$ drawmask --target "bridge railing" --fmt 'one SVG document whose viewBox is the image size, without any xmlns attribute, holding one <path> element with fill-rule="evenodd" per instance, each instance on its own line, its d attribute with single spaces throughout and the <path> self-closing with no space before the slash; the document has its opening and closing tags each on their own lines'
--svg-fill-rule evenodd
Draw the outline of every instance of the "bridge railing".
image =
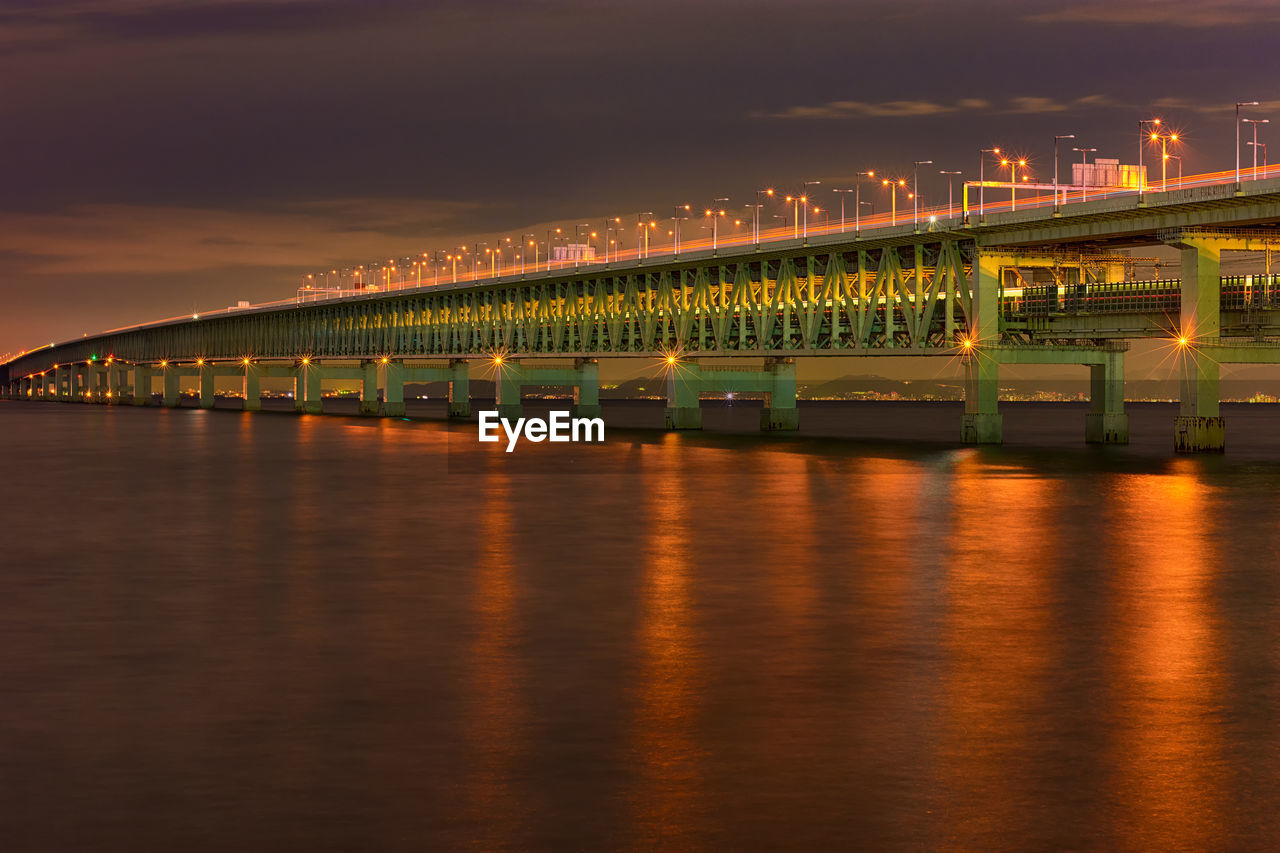
<svg viewBox="0 0 1280 853">
<path fill-rule="evenodd" d="M 1004 317 L 1014 319 L 1091 314 L 1152 313 L 1177 313 L 1180 309 L 1181 279 L 1161 279 L 1144 281 L 1109 283 L 1030 285 L 1007 291 L 1002 304 Z M 1221 281 L 1221 311 L 1280 310 L 1280 274 L 1224 276 Z"/>
</svg>

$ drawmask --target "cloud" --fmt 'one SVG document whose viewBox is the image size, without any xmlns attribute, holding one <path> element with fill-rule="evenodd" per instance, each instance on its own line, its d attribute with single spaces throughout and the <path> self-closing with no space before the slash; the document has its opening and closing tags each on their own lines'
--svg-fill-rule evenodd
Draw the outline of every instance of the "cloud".
<svg viewBox="0 0 1280 853">
<path fill-rule="evenodd" d="M 1062 3 L 1058 8 L 1025 16 L 1024 20 L 1037 23 L 1083 23 L 1149 27 L 1158 26 L 1196 29 L 1280 23 L 1280 4 L 1255 0 L 1122 0 L 1085 0 L 1081 2 Z"/>
<path fill-rule="evenodd" d="M 1151 107 L 1156 110 L 1192 112 L 1205 115 L 1222 115 L 1235 112 L 1235 102 L 1225 103 L 1215 103 L 1195 102 L 1176 97 L 1167 97 L 1158 99 L 1152 102 Z M 1259 106 L 1242 107 L 1243 114 L 1273 112 L 1280 109 L 1280 99 L 1260 100 Z"/>
<path fill-rule="evenodd" d="M 873 103 L 858 101 L 832 101 L 816 106 L 794 106 L 780 112 L 756 112 L 753 117 L 779 119 L 836 119 L 933 116 L 961 112 L 975 112 L 993 114 L 1036 114 L 1062 112 L 1114 105 L 1107 96 L 1096 94 L 1067 101 L 1057 101 L 1051 98 L 1034 96 L 1013 97 L 1000 105 L 981 98 L 963 98 L 952 103 L 912 100 L 904 100 Z"/>
<path fill-rule="evenodd" d="M 457 226 L 460 216 L 473 212 L 469 205 L 378 199 L 341 199 L 304 204 L 288 210 L 239 210 L 105 204 L 85 205 L 52 214 L 0 213 L 0 257 L 6 258 L 6 271 L 45 274 L 135 274 L 184 273 L 246 267 L 262 267 L 306 270 L 337 262 L 356 263 L 388 257 L 398 249 L 417 253 L 431 248 L 421 243 Z"/>
</svg>

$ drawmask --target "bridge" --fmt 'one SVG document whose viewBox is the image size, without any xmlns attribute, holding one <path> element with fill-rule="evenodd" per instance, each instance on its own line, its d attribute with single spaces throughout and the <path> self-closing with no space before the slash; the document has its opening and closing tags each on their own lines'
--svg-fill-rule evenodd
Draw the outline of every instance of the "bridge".
<svg viewBox="0 0 1280 853">
<path fill-rule="evenodd" d="M 0 391 L 9 399 L 152 405 L 157 381 L 163 406 L 177 406 L 183 377 L 198 377 L 200 406 L 213 407 L 216 378 L 233 376 L 242 382 L 246 410 L 259 409 L 262 378 L 292 379 L 297 411 L 319 414 L 324 380 L 359 380 L 362 414 L 402 415 L 405 382 L 448 381 L 450 417 L 470 416 L 469 381 L 476 370 L 494 376 L 499 410 L 508 416 L 519 413 L 521 387 L 572 386 L 579 415 L 599 412 L 599 359 L 649 359 L 667 370 L 667 426 L 674 429 L 700 428 L 699 395 L 727 391 L 764 393 L 762 429 L 796 429 L 796 365 L 799 358 L 904 356 L 959 359 L 966 373 L 962 441 L 1000 443 L 1003 434 L 997 399 L 1002 364 L 1072 364 L 1090 368 L 1091 400 L 1084 433 L 1087 442 L 1127 443 L 1128 423 L 1123 404 L 1125 352 L 1131 339 L 1156 338 L 1168 343 L 1181 375 L 1181 409 L 1173 427 L 1177 451 L 1221 451 L 1226 429 L 1219 410 L 1219 366 L 1231 363 L 1280 363 L 1280 275 L 1222 276 L 1222 253 L 1280 248 L 1280 179 L 1192 181 L 1187 188 L 1048 202 L 1042 197 L 1023 200 L 1018 207 L 923 217 L 848 231 L 842 224 L 756 242 L 690 243 L 681 252 L 655 256 L 637 251 L 605 263 L 565 265 L 386 291 L 352 291 L 144 324 L 41 348 L 0 364 Z M 1125 281 L 1126 250 L 1160 245 L 1174 247 L 1182 257 L 1180 280 Z"/>
</svg>

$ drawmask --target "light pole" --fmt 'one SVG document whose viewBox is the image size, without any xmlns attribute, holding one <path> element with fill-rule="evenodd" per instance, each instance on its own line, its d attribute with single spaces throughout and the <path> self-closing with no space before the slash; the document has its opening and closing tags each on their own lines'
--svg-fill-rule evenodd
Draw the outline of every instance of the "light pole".
<svg viewBox="0 0 1280 853">
<path fill-rule="evenodd" d="M 762 206 L 761 196 L 766 195 L 770 197 L 774 196 L 774 189 L 770 188 L 762 189 L 756 191 L 756 200 L 754 217 L 753 222 L 753 229 L 754 241 L 757 246 L 760 242 L 759 229 L 759 212 Z"/>
<path fill-rule="evenodd" d="M 1182 187 L 1182 157 L 1179 155 L 1169 155 L 1169 159 L 1178 161 L 1178 172 L 1177 185 L 1180 190 Z M 1265 152 L 1265 145 L 1264 147 L 1264 154 Z"/>
<path fill-rule="evenodd" d="M 538 259 L 537 259 L 536 236 L 534 233 L 521 233 L 520 240 L 522 245 L 521 258 L 521 275 L 525 275 L 525 261 L 523 247 L 524 245 L 532 245 L 535 249 L 534 265 L 536 270 Z M 525 237 L 534 238 L 527 244 L 525 242 Z"/>
<path fill-rule="evenodd" d="M 1260 120 L 1247 118 L 1243 118 L 1241 121 L 1253 124 L 1253 140 L 1251 144 L 1253 148 L 1253 169 L 1252 167 L 1253 180 L 1258 180 L 1257 169 L 1257 153 L 1258 149 L 1257 130 L 1259 124 L 1265 124 L 1269 123 L 1269 119 L 1264 119 Z"/>
<path fill-rule="evenodd" d="M 990 149 L 980 149 L 980 175 L 979 198 L 979 222 L 985 221 L 984 206 L 984 186 L 985 180 L 984 175 L 985 159 L 982 155 L 986 153 L 993 153 L 1000 156 L 1001 151 L 997 146 Z"/>
<path fill-rule="evenodd" d="M 1059 166 L 1058 157 L 1058 144 L 1061 139 L 1075 139 L 1075 134 L 1069 135 L 1054 135 L 1054 210 L 1056 215 L 1059 211 L 1059 175 L 1058 170 Z"/>
<path fill-rule="evenodd" d="M 1178 137 L 1176 133 L 1172 133 L 1162 134 L 1158 132 L 1151 132 L 1150 139 L 1154 142 L 1159 141 L 1161 148 L 1162 177 L 1161 188 L 1162 192 L 1167 191 L 1167 163 L 1170 157 L 1167 151 L 1167 146 L 1169 142 L 1178 142 Z"/>
<path fill-rule="evenodd" d="M 896 189 L 899 187 L 905 187 L 905 179 L 900 179 L 895 182 L 888 179 L 882 179 L 882 186 L 890 187 L 891 191 L 891 225 L 896 225 Z"/>
<path fill-rule="evenodd" d="M 648 222 L 652 221 L 654 215 L 653 212 L 642 212 L 637 214 L 637 238 L 638 258 L 647 258 L 648 254 Z"/>
<path fill-rule="evenodd" d="M 874 170 L 868 170 L 864 172 L 857 172 L 855 176 L 855 237 L 860 236 L 860 208 L 863 204 L 860 200 L 861 177 L 875 178 Z"/>
<path fill-rule="evenodd" d="M 1264 175 L 1267 170 L 1266 143 L 1251 142 L 1246 144 L 1248 144 L 1254 147 L 1254 158 L 1256 164 L 1257 153 L 1258 148 L 1261 148 L 1263 160 L 1262 163 L 1262 171 Z M 1255 175 L 1257 171 L 1257 166 L 1255 164 Z"/>
<path fill-rule="evenodd" d="M 1086 199 L 1087 187 L 1087 170 L 1085 167 L 1087 164 L 1087 157 L 1088 153 L 1096 153 L 1097 148 L 1087 148 L 1073 147 L 1072 151 L 1082 153 L 1082 159 L 1081 183 L 1082 193 L 1081 200 L 1082 202 Z"/>
<path fill-rule="evenodd" d="M 706 210 L 706 214 L 712 216 L 713 244 L 713 255 L 717 251 L 718 245 L 718 218 L 725 216 L 726 212 L 724 209 L 719 209 L 714 206 L 719 202 L 727 202 L 729 198 L 717 198 L 713 200 L 713 208 Z"/>
<path fill-rule="evenodd" d="M 547 245 L 546 258 L 546 267 L 547 271 L 551 271 L 552 253 L 552 237 L 553 231 L 548 228 L 546 244 Z M 561 234 L 561 229 L 556 227 L 554 230 L 554 234 Z"/>
<path fill-rule="evenodd" d="M 680 249 L 681 229 L 680 222 L 689 218 L 687 215 L 682 215 L 682 211 L 689 214 L 691 206 L 688 203 L 682 206 L 678 205 L 673 208 L 673 257 L 678 256 Z"/>
<path fill-rule="evenodd" d="M 804 210 L 804 229 L 803 236 L 807 241 L 807 213 L 808 209 L 807 200 L 807 187 L 811 185 L 820 185 L 821 181 L 806 181 L 802 183 L 802 195 L 800 200 L 803 204 Z"/>
<path fill-rule="evenodd" d="M 853 189 L 833 189 L 832 191 L 840 194 L 840 208 L 841 212 L 840 217 L 840 232 L 845 233 L 845 194 L 856 191 Z"/>
<path fill-rule="evenodd" d="M 1143 126 L 1146 124 L 1151 124 L 1158 127 L 1161 123 L 1161 119 L 1155 118 L 1156 119 L 1142 120 L 1138 121 L 1139 162 L 1138 163 L 1139 171 L 1137 176 L 1138 190 L 1138 201 L 1141 205 L 1143 198 L 1143 192 L 1145 183 L 1145 168 L 1143 159 L 1144 145 L 1145 140 Z"/>
<path fill-rule="evenodd" d="M 1016 171 L 1019 166 L 1026 167 L 1027 163 L 1025 159 L 1012 160 L 1008 159 L 1002 159 L 1001 165 L 1006 165 L 1011 167 L 1011 198 L 1010 211 L 1016 211 L 1016 184 L 1017 180 Z"/>
<path fill-rule="evenodd" d="M 954 179 L 949 177 L 948 180 L 948 218 L 954 218 L 953 201 L 953 195 Z M 951 176 L 960 176 L 964 173 L 959 170 L 940 170 L 939 174 Z"/>
<path fill-rule="evenodd" d="M 1236 128 L 1236 166 L 1235 183 L 1238 192 L 1240 180 L 1240 107 L 1245 106 L 1258 106 L 1260 102 L 1254 101 L 1252 102 L 1236 102 L 1235 106 Z"/>
<path fill-rule="evenodd" d="M 577 224 L 575 227 L 575 240 L 576 246 L 575 253 L 575 270 L 585 258 L 586 248 L 590 245 L 589 241 L 591 228 L 590 224 Z M 584 228 L 588 234 L 587 242 L 584 243 L 581 234 Z"/>
<path fill-rule="evenodd" d="M 926 160 L 924 161 L 914 161 L 912 194 L 913 198 L 913 225 L 917 225 L 916 229 L 918 232 L 918 201 L 919 197 L 918 184 L 918 165 L 933 164 L 933 160 Z"/>
</svg>

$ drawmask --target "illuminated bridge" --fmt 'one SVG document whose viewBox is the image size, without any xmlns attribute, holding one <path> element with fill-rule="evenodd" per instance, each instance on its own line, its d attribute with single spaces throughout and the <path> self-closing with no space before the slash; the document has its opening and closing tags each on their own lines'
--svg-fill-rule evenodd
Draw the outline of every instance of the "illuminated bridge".
<svg viewBox="0 0 1280 853">
<path fill-rule="evenodd" d="M 476 370 L 494 378 L 503 415 L 518 413 L 522 386 L 573 386 L 579 414 L 598 412 L 598 361 L 610 358 L 643 358 L 667 364 L 669 428 L 700 427 L 699 394 L 730 391 L 764 393 L 763 429 L 797 427 L 795 364 L 799 358 L 904 356 L 960 358 L 966 373 L 962 440 L 983 444 L 1003 439 L 997 400 L 1000 364 L 1078 364 L 1091 369 L 1092 408 L 1086 417 L 1086 440 L 1125 443 L 1129 431 L 1123 407 L 1124 359 L 1128 339 L 1159 338 L 1171 343 L 1182 374 L 1181 412 L 1174 426 L 1178 450 L 1221 450 L 1225 438 L 1217 391 L 1221 363 L 1280 363 L 1280 281 L 1275 275 L 1222 277 L 1222 253 L 1280 248 L 1280 179 L 1213 182 L 1172 191 L 1118 194 L 1060 205 L 1029 199 L 1018 209 L 864 227 L 857 234 L 831 227 L 794 238 L 711 246 L 702 240 L 676 255 L 613 258 L 611 263 L 549 269 L 377 293 L 365 291 L 205 314 L 122 329 L 27 352 L 0 367 L 0 388 L 13 399 L 151 404 L 158 381 L 164 406 L 178 405 L 181 378 L 198 376 L 201 406 L 213 406 L 216 377 L 239 377 L 247 409 L 258 409 L 262 378 L 291 378 L 298 411 L 320 412 L 322 381 L 359 380 L 365 414 L 403 415 L 405 382 L 449 381 L 451 416 L 469 417 L 468 380 Z M 1181 253 L 1180 280 L 1125 281 L 1133 259 L 1120 252 L 1160 244 Z"/>
</svg>

